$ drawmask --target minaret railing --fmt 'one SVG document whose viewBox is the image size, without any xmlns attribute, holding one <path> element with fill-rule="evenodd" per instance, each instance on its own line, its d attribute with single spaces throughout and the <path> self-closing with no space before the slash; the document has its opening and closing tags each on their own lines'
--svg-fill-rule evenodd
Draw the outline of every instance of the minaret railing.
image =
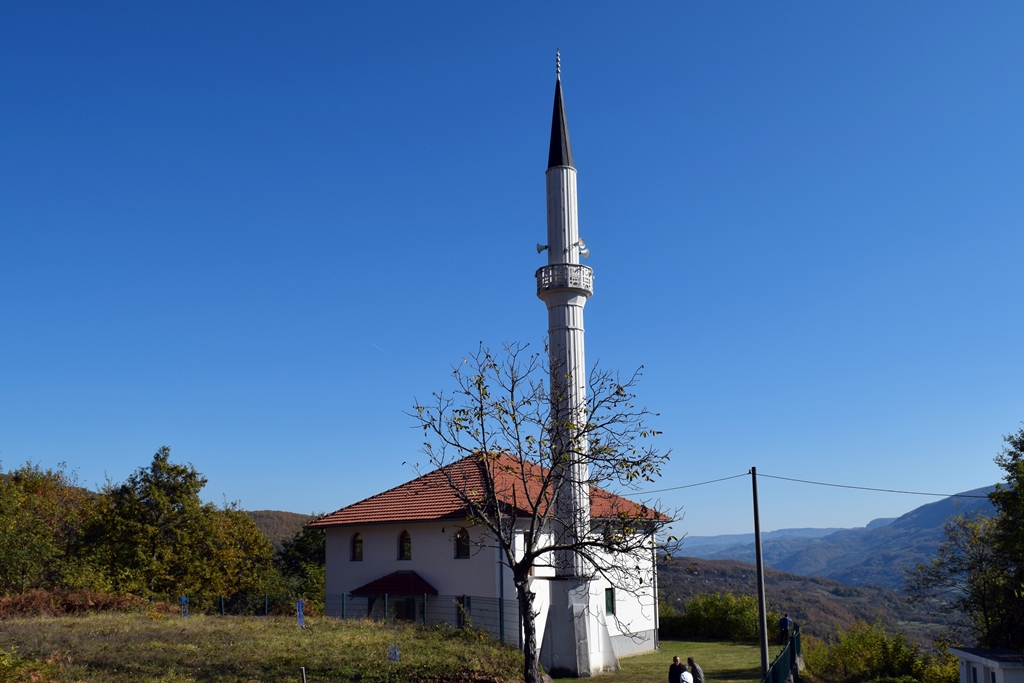
<svg viewBox="0 0 1024 683">
<path fill-rule="evenodd" d="M 538 296 L 549 290 L 564 289 L 577 290 L 589 297 L 593 294 L 593 270 L 588 266 L 576 264 L 555 264 L 541 267 L 536 272 Z"/>
</svg>

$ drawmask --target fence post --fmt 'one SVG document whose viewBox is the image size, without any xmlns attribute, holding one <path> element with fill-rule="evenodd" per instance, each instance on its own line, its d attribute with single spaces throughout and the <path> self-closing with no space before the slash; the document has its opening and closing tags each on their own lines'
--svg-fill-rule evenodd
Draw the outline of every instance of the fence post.
<svg viewBox="0 0 1024 683">
<path fill-rule="evenodd" d="M 427 600 L 428 598 L 426 593 L 423 594 L 422 613 L 422 623 L 425 627 L 427 623 L 426 611 L 427 607 Z"/>
<path fill-rule="evenodd" d="M 504 644 L 505 640 L 504 606 L 504 599 L 499 596 L 499 639 L 502 644 Z"/>
<path fill-rule="evenodd" d="M 269 616 L 269 595 L 265 593 L 265 616 Z"/>
<path fill-rule="evenodd" d="M 346 595 L 342 593 L 341 600 L 342 600 L 341 607 L 341 616 L 342 620 L 346 619 L 346 601 L 345 603 Z"/>
<path fill-rule="evenodd" d="M 388 618 L 388 596 L 386 593 L 384 596 L 383 608 L 384 606 L 383 614 L 383 618 L 385 622 Z"/>
<path fill-rule="evenodd" d="M 220 608 L 221 616 L 224 616 L 225 614 L 224 596 L 220 594 Z"/>
</svg>

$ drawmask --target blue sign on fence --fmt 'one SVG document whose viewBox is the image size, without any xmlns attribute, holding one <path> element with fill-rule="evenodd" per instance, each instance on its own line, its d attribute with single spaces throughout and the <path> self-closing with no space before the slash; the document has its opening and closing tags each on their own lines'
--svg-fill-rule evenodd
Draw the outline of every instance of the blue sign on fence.
<svg viewBox="0 0 1024 683">
<path fill-rule="evenodd" d="M 297 618 L 299 628 L 304 628 L 304 600 L 300 599 L 297 603 Z"/>
<path fill-rule="evenodd" d="M 179 596 L 179 602 L 181 606 L 182 618 L 189 618 L 188 603 L 188 596 Z"/>
</svg>

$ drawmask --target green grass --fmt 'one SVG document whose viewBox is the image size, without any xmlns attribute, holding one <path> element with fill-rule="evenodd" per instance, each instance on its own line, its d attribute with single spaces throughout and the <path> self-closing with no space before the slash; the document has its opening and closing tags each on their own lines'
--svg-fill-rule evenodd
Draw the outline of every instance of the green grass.
<svg viewBox="0 0 1024 683">
<path fill-rule="evenodd" d="M 758 683 L 760 679 L 760 652 L 757 645 L 717 642 L 671 641 L 661 640 L 659 652 L 634 656 L 620 660 L 621 668 L 619 672 L 601 677 L 612 683 L 659 683 L 667 681 L 668 670 L 673 656 L 679 656 L 684 663 L 687 657 L 693 657 L 696 663 L 702 667 L 707 683 Z M 773 657 L 778 653 L 773 649 L 769 655 Z"/>
<path fill-rule="evenodd" d="M 424 628 L 402 625 L 396 630 L 402 662 L 390 665 L 386 660 L 388 645 L 395 645 L 396 629 L 369 622 L 307 618 L 307 629 L 299 630 L 293 619 L 269 617 L 193 617 L 187 620 L 175 617 L 151 618 L 144 614 L 110 613 L 68 617 L 32 617 L 0 621 L 0 641 L 5 647 L 16 646 L 20 657 L 51 662 L 49 670 L 59 666 L 58 679 L 91 683 L 137 682 L 142 683 L 200 681 L 207 682 L 301 681 L 300 667 L 305 666 L 309 683 L 333 681 L 388 682 L 436 681 L 463 683 L 521 680 L 521 653 L 475 634 L 448 628 Z"/>
<path fill-rule="evenodd" d="M 80 616 L 14 618 L 0 621 L 0 642 L 5 650 L 16 646 L 18 655 L 0 663 L 0 683 L 49 680 L 90 683 L 179 683 L 190 682 L 233 683 L 301 681 L 300 667 L 306 666 L 308 682 L 355 681 L 362 683 L 409 683 L 417 681 L 447 683 L 515 682 L 521 680 L 522 654 L 470 631 L 400 625 L 397 632 L 402 662 L 389 665 L 386 660 L 387 647 L 395 642 L 396 630 L 370 622 L 307 618 L 308 629 L 299 630 L 292 618 L 258 617 L 181 617 L 139 614 L 103 613 Z M 608 683 L 657 683 L 665 681 L 672 656 L 693 657 L 703 668 L 708 683 L 758 683 L 759 653 L 755 645 L 711 642 L 663 641 L 659 652 L 622 659 L 620 672 L 600 677 Z"/>
</svg>

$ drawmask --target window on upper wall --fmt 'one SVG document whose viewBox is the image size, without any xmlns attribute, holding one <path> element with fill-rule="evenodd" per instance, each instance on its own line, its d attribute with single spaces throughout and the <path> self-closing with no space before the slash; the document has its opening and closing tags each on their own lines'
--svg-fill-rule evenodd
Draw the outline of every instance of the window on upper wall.
<svg viewBox="0 0 1024 683">
<path fill-rule="evenodd" d="M 605 609 L 606 615 L 615 615 L 615 599 L 614 588 L 610 587 L 605 589 Z"/>
<path fill-rule="evenodd" d="M 470 558 L 470 537 L 468 531 L 464 528 L 460 528 L 455 535 L 455 558 Z"/>
<path fill-rule="evenodd" d="M 407 531 L 403 530 L 399 536 L 399 547 L 398 560 L 411 560 L 411 536 Z"/>
<path fill-rule="evenodd" d="M 355 533 L 351 539 L 351 548 L 350 559 L 353 561 L 363 561 L 363 540 L 361 534 Z"/>
</svg>

